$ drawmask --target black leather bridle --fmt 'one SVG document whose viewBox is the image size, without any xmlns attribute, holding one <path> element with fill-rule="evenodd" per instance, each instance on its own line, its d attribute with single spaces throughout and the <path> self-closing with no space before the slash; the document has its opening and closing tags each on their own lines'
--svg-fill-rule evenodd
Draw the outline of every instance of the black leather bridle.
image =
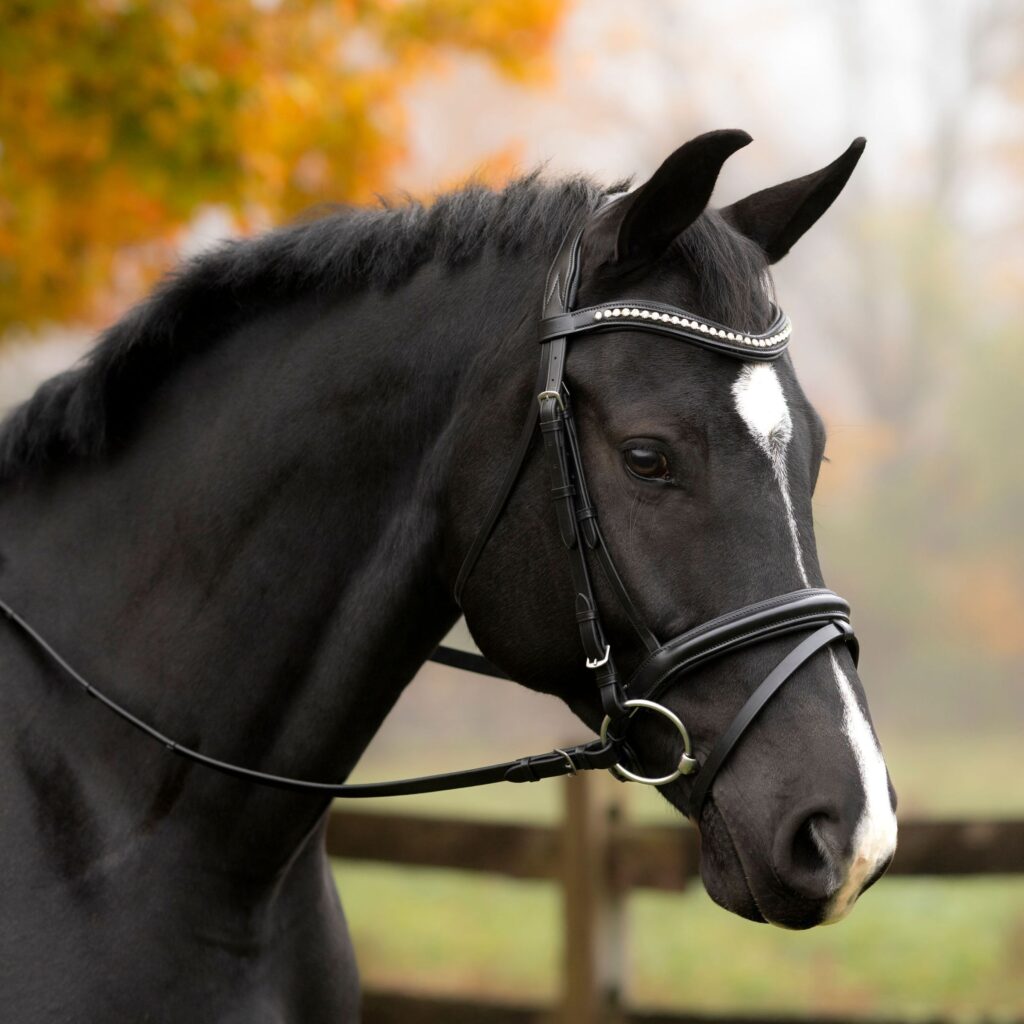
<svg viewBox="0 0 1024 1024">
<path fill-rule="evenodd" d="M 541 350 L 537 402 L 528 413 L 512 463 L 460 569 L 454 592 L 461 605 L 463 590 L 506 505 L 521 472 L 539 426 L 560 536 L 567 555 L 575 596 L 575 613 L 587 667 L 593 670 L 604 716 L 598 745 L 585 746 L 604 760 L 607 745 L 630 761 L 637 760 L 625 741 L 630 720 L 638 710 L 654 711 L 666 719 L 679 731 L 684 750 L 674 770 L 661 776 L 645 776 L 618 761 L 609 767 L 621 779 L 659 787 L 696 772 L 689 800 L 689 816 L 698 821 L 713 780 L 746 729 L 782 685 L 818 651 L 839 640 L 847 644 L 856 663 L 858 646 L 850 621 L 848 603 L 828 589 L 804 588 L 729 612 L 662 643 L 644 621 L 619 575 L 602 533 L 587 483 L 570 395 L 565 378 L 569 339 L 582 334 L 624 329 L 650 331 L 748 362 L 777 360 L 787 348 L 791 331 L 788 317 L 776 307 L 770 328 L 762 334 L 744 333 L 664 303 L 626 298 L 574 309 L 579 280 L 583 227 L 565 237 L 547 276 L 539 336 Z M 690 735 L 677 715 L 655 699 L 683 674 L 738 649 L 788 634 L 810 632 L 753 691 L 701 765 L 693 756 Z M 619 606 L 648 653 L 624 686 L 620 681 L 600 615 L 587 555 L 598 564 Z M 599 765 L 566 763 L 565 771 Z"/>
<path fill-rule="evenodd" d="M 727 613 L 662 643 L 644 622 L 614 565 L 589 494 L 565 372 L 570 337 L 612 329 L 647 330 L 746 361 L 774 360 L 788 347 L 789 319 L 777 308 L 772 326 L 764 334 L 746 334 L 663 303 L 628 298 L 574 310 L 583 228 L 567 234 L 547 276 L 540 329 L 540 365 L 536 402 L 532 402 L 510 467 L 463 562 L 454 588 L 457 602 L 519 479 L 539 426 L 560 536 L 567 553 L 575 595 L 575 611 L 587 667 L 593 670 L 604 717 L 598 739 L 576 746 L 464 771 L 370 784 L 326 783 L 271 774 L 222 761 L 178 743 L 93 686 L 39 632 L 2 599 L 0 611 L 41 652 L 92 697 L 142 733 L 163 744 L 172 753 L 226 775 L 273 788 L 349 798 L 403 795 L 464 788 L 498 782 L 529 782 L 596 769 L 611 769 L 620 779 L 659 786 L 696 772 L 687 813 L 698 822 L 713 779 L 747 728 L 779 688 L 818 651 L 841 640 L 858 658 L 847 602 L 829 590 L 808 587 Z M 792 633 L 806 634 L 752 693 L 701 764 L 694 758 L 690 736 L 677 715 L 655 699 L 682 675 L 710 661 L 754 644 Z M 659 713 L 679 731 L 683 749 L 677 765 L 669 774 L 651 777 L 637 771 L 637 759 L 626 743 L 630 721 L 640 709 Z M 597 562 L 614 596 L 647 652 L 625 686 L 619 679 L 594 592 L 588 555 Z M 431 660 L 504 678 L 504 674 L 480 656 L 440 646 Z"/>
</svg>

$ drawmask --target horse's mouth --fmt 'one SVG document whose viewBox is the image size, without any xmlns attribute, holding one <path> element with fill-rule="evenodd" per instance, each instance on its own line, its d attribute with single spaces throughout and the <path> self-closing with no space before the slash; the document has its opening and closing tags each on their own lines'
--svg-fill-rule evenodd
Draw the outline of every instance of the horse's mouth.
<svg viewBox="0 0 1024 1024">
<path fill-rule="evenodd" d="M 767 923 L 786 930 L 806 930 L 831 921 L 830 913 L 834 907 L 832 896 L 824 899 L 809 898 L 787 890 L 769 865 L 751 862 L 751 856 L 743 853 L 725 816 L 718 807 L 711 807 L 701 820 L 701 875 L 706 890 L 711 899 L 726 910 L 755 923 Z M 845 916 L 856 901 L 859 891 L 837 917 Z"/>
</svg>

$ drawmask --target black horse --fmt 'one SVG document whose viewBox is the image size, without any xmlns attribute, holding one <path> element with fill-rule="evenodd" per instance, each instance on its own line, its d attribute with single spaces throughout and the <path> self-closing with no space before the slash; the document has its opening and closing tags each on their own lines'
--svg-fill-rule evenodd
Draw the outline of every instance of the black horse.
<svg viewBox="0 0 1024 1024">
<path fill-rule="evenodd" d="M 606 207 L 607 192 L 579 179 L 547 185 L 530 176 L 496 192 L 473 186 L 422 205 L 343 212 L 216 250 L 186 267 L 109 331 L 81 365 L 43 385 L 0 433 L 0 593 L 87 677 L 182 744 L 261 770 L 327 779 L 347 776 L 405 686 L 461 612 L 452 594 L 460 565 L 505 476 L 523 412 L 535 398 L 536 329 L 548 267 L 565 234 L 583 222 L 580 303 L 639 293 L 748 332 L 764 331 L 773 315 L 768 270 L 836 198 L 859 157 L 861 142 L 825 169 L 716 210 L 705 209 L 722 162 L 749 137 L 718 131 L 686 143 L 644 185 Z M 176 759 L 84 695 L 9 622 L 0 621 L 3 727 L 0 743 L 0 1016 L 9 1021 L 338 1022 L 358 1019 L 358 973 L 322 842 L 328 799 L 261 788 Z M 825 441 L 822 423 L 799 387 L 788 358 L 750 363 L 635 330 L 627 324 L 575 343 L 568 378 L 578 411 L 581 451 L 608 545 L 644 620 L 663 636 L 772 595 L 820 584 L 810 504 Z M 703 880 L 713 900 L 750 919 L 799 929 L 841 917 L 887 864 L 895 845 L 894 799 L 853 664 L 843 646 L 815 654 L 769 705 L 720 773 L 700 816 Z M 591 728 L 602 712 L 576 636 L 575 601 L 536 446 L 462 594 L 462 609 L 483 652 L 515 680 L 561 697 Z M 705 754 L 756 684 L 793 644 L 776 638 L 712 662 L 663 695 Z M 610 642 L 627 670 L 645 655 L 600 577 L 595 583 Z M 645 715 L 631 740 L 648 762 L 671 761 L 665 734 Z M 684 811 L 693 782 L 685 775 L 661 791 Z"/>
</svg>

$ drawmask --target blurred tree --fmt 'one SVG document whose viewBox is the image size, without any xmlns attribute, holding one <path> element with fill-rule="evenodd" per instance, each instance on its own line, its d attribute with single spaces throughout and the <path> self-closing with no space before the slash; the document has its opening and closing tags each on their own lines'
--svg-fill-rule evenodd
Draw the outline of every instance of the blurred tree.
<svg viewBox="0 0 1024 1024">
<path fill-rule="evenodd" d="M 95 309 L 94 298 L 111 279 L 116 255 L 131 245 L 135 272 L 143 266 L 143 284 L 172 259 L 174 235 L 206 204 L 226 205 L 243 227 L 291 214 L 319 201 L 361 201 L 388 184 L 388 172 L 404 154 L 403 90 L 416 75 L 437 65 L 448 48 L 481 53 L 511 77 L 524 78 L 544 72 L 544 57 L 560 20 L 562 3 L 540 0 L 16 0 L 0 6 L 0 329 L 86 315 Z"/>
<path fill-rule="evenodd" d="M 902 194 L 885 181 L 866 199 L 849 244 L 855 255 L 842 279 L 860 315 L 844 310 L 830 326 L 836 335 L 846 331 L 847 364 L 863 398 L 865 424 L 855 435 L 834 438 L 845 480 L 838 479 L 825 547 L 833 552 L 836 586 L 853 597 L 876 651 L 884 690 L 904 702 L 904 722 L 944 726 L 983 713 L 999 728 L 1024 706 L 1020 683 L 1024 654 L 1024 548 L 1020 526 L 1024 508 L 1024 477 L 1015 438 L 1024 360 L 1019 327 L 1022 315 L 1021 250 L 1007 241 L 1021 221 L 1019 131 L 977 131 L 979 109 L 998 109 L 1012 127 L 1024 111 L 1024 9 L 1014 0 L 974 0 L 969 4 L 917 2 L 904 9 L 928 44 L 919 70 L 929 99 L 914 147 L 921 181 L 915 192 Z M 835 1 L 844 31 L 838 36 L 852 97 L 869 92 L 876 49 L 872 18 L 880 6 L 865 0 Z M 966 203 L 983 191 L 1000 198 L 1000 216 L 978 219 Z"/>
</svg>

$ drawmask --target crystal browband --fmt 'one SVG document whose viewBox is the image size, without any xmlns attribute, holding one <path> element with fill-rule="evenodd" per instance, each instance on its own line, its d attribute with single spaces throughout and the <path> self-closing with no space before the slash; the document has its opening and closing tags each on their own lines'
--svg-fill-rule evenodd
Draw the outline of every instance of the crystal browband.
<svg viewBox="0 0 1024 1024">
<path fill-rule="evenodd" d="M 626 326 L 630 329 L 648 330 L 682 339 L 742 359 L 769 360 L 777 358 L 787 347 L 792 328 L 789 318 L 776 306 L 772 307 L 773 321 L 765 333 L 746 333 L 692 314 L 672 305 L 625 299 L 586 307 L 558 316 L 550 317 L 541 321 L 540 338 L 542 342 L 556 337 Z"/>
<path fill-rule="evenodd" d="M 593 320 L 609 319 L 615 317 L 649 319 L 693 329 L 745 345 L 757 347 L 771 347 L 787 340 L 791 332 L 791 325 L 787 323 L 782 330 L 771 336 L 753 335 L 744 335 L 710 323 L 663 312 L 637 307 L 613 307 L 593 312 Z"/>
</svg>

